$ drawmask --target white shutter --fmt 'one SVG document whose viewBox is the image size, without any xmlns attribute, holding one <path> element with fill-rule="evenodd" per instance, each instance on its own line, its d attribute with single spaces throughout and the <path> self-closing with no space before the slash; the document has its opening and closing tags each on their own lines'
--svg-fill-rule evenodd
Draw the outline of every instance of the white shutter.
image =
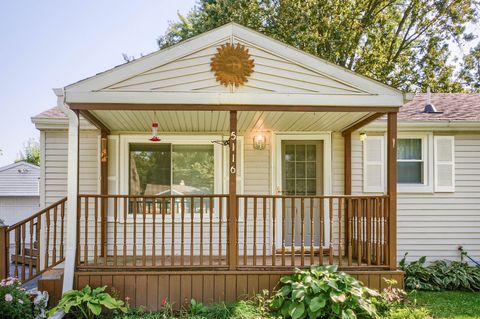
<svg viewBox="0 0 480 319">
<path fill-rule="evenodd" d="M 454 146 L 454 136 L 435 136 L 434 139 L 434 191 L 437 192 L 455 192 L 455 169 Z"/>
<path fill-rule="evenodd" d="M 385 189 L 385 171 L 384 167 L 385 163 L 384 157 L 385 157 L 384 136 L 369 136 L 363 143 L 363 188 L 364 192 L 379 192 L 383 193 Z"/>
<path fill-rule="evenodd" d="M 109 135 L 107 144 L 108 158 L 108 194 L 119 194 L 119 137 L 116 135 Z"/>
</svg>

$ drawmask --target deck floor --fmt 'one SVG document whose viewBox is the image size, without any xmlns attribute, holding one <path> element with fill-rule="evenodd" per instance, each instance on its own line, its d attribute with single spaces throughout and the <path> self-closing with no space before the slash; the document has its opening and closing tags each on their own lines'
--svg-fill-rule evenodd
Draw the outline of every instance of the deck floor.
<svg viewBox="0 0 480 319">
<path fill-rule="evenodd" d="M 90 258 L 86 264 L 83 259 L 78 267 L 83 268 L 166 268 L 184 269 L 199 268 L 228 268 L 228 259 L 224 256 L 211 256 L 207 255 L 201 256 L 196 255 L 192 257 L 188 256 L 154 256 L 136 256 L 116 256 L 118 257 L 109 256 L 105 258 L 101 257 L 96 259 Z M 352 258 L 349 263 L 348 257 L 344 256 L 342 257 L 325 255 L 321 256 L 314 254 L 314 256 L 297 254 L 293 256 L 290 254 L 280 255 L 274 257 L 270 256 L 238 256 L 238 267 L 251 268 L 261 268 L 284 267 L 288 268 L 297 267 L 308 267 L 312 265 L 327 264 L 337 265 L 341 267 L 375 267 L 384 268 L 386 266 L 378 265 L 375 260 L 371 260 L 369 264 L 366 259 L 359 263 L 356 259 Z"/>
</svg>

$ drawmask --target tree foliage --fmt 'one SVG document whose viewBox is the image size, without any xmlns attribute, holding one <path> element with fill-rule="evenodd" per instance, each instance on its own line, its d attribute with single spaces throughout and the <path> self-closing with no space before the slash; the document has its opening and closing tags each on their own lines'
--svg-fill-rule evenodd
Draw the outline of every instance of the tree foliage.
<svg viewBox="0 0 480 319">
<path fill-rule="evenodd" d="M 179 15 L 179 21 L 171 23 L 167 31 L 158 41 L 160 47 L 164 48 L 229 22 L 234 21 L 336 64 L 403 90 L 425 89 L 429 85 L 433 91 L 455 92 L 463 90 L 467 74 L 470 83 L 478 82 L 478 72 L 472 72 L 472 58 L 463 64 L 462 72 L 458 72 L 452 60 L 451 48 L 453 44 L 460 46 L 476 37 L 466 31 L 466 26 L 477 21 L 479 10 L 479 0 L 274 0 L 200 0 L 194 8 L 185 16 Z"/>
<path fill-rule="evenodd" d="M 27 142 L 23 144 L 23 150 L 19 152 L 19 155 L 17 161 L 24 161 L 34 165 L 40 166 L 40 148 L 39 144 L 34 138 L 30 138 Z"/>
</svg>

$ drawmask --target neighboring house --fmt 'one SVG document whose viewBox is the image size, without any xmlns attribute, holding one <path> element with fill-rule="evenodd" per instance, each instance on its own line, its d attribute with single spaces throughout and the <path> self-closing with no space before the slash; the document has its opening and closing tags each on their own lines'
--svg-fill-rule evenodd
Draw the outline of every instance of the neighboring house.
<svg viewBox="0 0 480 319">
<path fill-rule="evenodd" d="M 440 115 L 422 114 L 424 94 L 414 97 L 295 49 L 244 27 L 232 23 L 55 91 L 58 98 L 57 106 L 32 118 L 40 133 L 42 160 L 41 205 L 50 207 L 41 213 L 44 238 L 40 247 L 43 269 L 62 262 L 64 269 L 63 288 L 105 285 L 113 286 L 123 296 L 130 296 L 132 305 L 146 305 L 155 310 L 164 296 L 179 305 L 192 297 L 205 302 L 234 299 L 244 294 L 275 286 L 280 276 L 291 272 L 293 267 L 308 267 L 315 264 L 335 264 L 373 287 L 381 288 L 384 276 L 398 279 L 402 285 L 402 273 L 397 270 L 398 260 L 406 250 L 417 256 L 457 258 L 456 245 L 463 245 L 474 254 L 479 250 L 478 233 L 474 233 L 479 219 L 478 204 L 479 133 L 478 118 L 456 119 L 433 95 L 433 103 L 448 116 L 443 122 L 430 120 Z M 478 97 L 468 95 L 459 97 L 466 99 L 478 109 Z M 459 100 L 455 112 L 464 107 Z M 402 158 L 396 162 L 397 149 Z"/>
<path fill-rule="evenodd" d="M 0 218 L 7 225 L 12 225 L 30 216 L 39 210 L 40 204 L 39 198 L 40 198 L 39 186 L 40 178 L 40 167 L 28 163 L 23 161 L 20 161 L 0 168 Z"/>
</svg>

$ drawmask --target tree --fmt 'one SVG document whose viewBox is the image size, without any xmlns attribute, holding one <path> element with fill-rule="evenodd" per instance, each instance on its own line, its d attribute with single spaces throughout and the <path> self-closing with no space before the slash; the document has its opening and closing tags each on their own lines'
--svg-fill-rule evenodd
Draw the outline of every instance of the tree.
<svg viewBox="0 0 480 319">
<path fill-rule="evenodd" d="M 465 84 L 471 92 L 480 92 L 480 42 L 476 47 L 472 48 L 467 56 L 465 56 L 462 68 L 460 75 Z"/>
<path fill-rule="evenodd" d="M 406 91 L 418 89 L 425 90 L 429 85 L 436 91 L 456 92 L 463 90 L 462 82 L 455 67 L 452 63 L 450 46 L 454 44 L 461 46 L 467 41 L 472 41 L 474 37 L 466 32 L 466 24 L 477 21 L 480 0 L 310 0 L 306 1 L 290 0 L 202 0 L 184 17 L 179 14 L 179 21 L 171 23 L 165 34 L 158 39 L 159 47 L 164 48 L 229 22 L 234 21 L 331 62 Z"/>
<path fill-rule="evenodd" d="M 40 148 L 39 144 L 34 138 L 30 138 L 27 142 L 23 144 L 23 151 L 20 151 L 19 154 L 18 158 L 16 162 L 21 161 L 25 161 L 31 164 L 33 164 L 39 166 L 40 164 Z"/>
</svg>

